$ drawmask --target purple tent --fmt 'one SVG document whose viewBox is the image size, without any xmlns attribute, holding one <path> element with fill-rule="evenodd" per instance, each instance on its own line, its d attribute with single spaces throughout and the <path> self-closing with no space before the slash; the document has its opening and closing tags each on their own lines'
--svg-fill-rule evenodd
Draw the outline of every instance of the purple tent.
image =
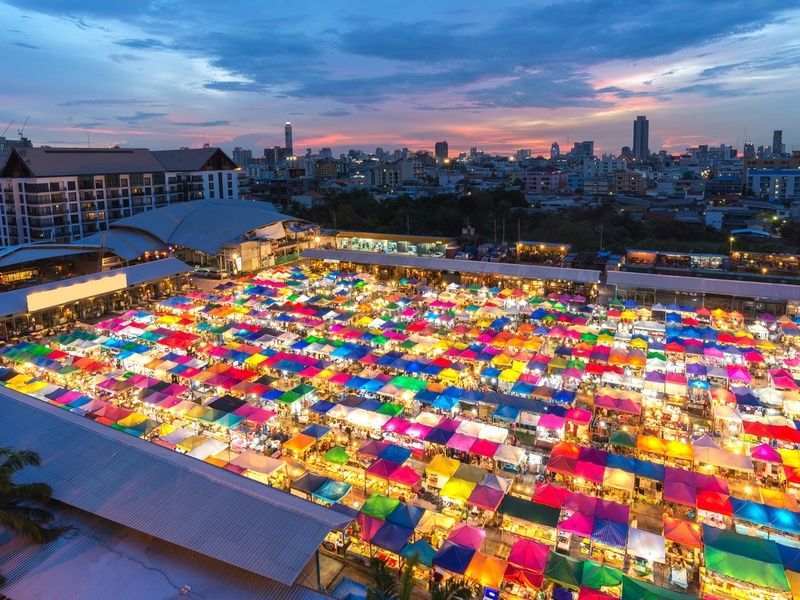
<svg viewBox="0 0 800 600">
<path fill-rule="evenodd" d="M 630 506 L 612 501 L 602 500 L 598 502 L 595 514 L 595 518 L 614 522 L 626 524 L 629 522 Z"/>
<path fill-rule="evenodd" d="M 670 501 L 679 504 L 695 507 L 697 492 L 696 487 L 679 481 L 665 481 L 663 488 L 663 497 L 665 501 Z"/>
<path fill-rule="evenodd" d="M 398 554 L 406 544 L 413 533 L 413 529 L 404 528 L 389 522 L 385 522 L 375 535 L 371 538 L 371 543 L 390 551 Z"/>
</svg>

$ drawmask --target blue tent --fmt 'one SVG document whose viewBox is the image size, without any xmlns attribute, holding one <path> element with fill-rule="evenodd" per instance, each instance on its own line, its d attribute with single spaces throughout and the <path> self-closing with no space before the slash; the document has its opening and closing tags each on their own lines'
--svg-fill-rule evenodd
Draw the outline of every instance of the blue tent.
<svg viewBox="0 0 800 600">
<path fill-rule="evenodd" d="M 627 544 L 628 530 L 628 525 L 604 519 L 595 519 L 593 531 L 591 537 L 592 540 L 608 546 L 619 548 L 625 548 Z"/>
<path fill-rule="evenodd" d="M 380 458 L 397 464 L 401 464 L 407 460 L 410 457 L 411 453 L 409 449 L 394 445 L 390 445 L 382 451 L 379 456 Z"/>
<path fill-rule="evenodd" d="M 446 541 L 436 554 L 432 560 L 433 565 L 439 567 L 456 574 L 463 574 L 467 569 L 472 558 L 475 553 L 475 550 L 454 543 L 450 541 Z"/>
<path fill-rule="evenodd" d="M 506 405 L 501 405 L 494 411 L 493 416 L 495 419 L 500 420 L 511 422 L 516 422 L 519 417 L 520 411 L 518 408 Z"/>
<path fill-rule="evenodd" d="M 403 503 L 400 503 L 389 515 L 386 520 L 399 526 L 406 528 L 414 529 L 421 519 L 425 512 L 425 509 Z"/>
<path fill-rule="evenodd" d="M 634 473 L 640 477 L 644 477 L 656 480 L 664 481 L 665 471 L 664 465 L 645 460 L 637 459 L 636 466 Z"/>
<path fill-rule="evenodd" d="M 452 436 L 454 432 L 438 428 L 434 428 L 425 438 L 425 442 L 433 443 L 441 445 L 445 445 Z"/>
<path fill-rule="evenodd" d="M 399 554 L 413 533 L 413 529 L 402 527 L 387 521 L 371 539 L 371 543 L 392 552 Z"/>
<path fill-rule="evenodd" d="M 302 431 L 302 433 L 316 439 L 320 439 L 331 431 L 331 428 L 318 424 L 312 424 Z"/>
<path fill-rule="evenodd" d="M 366 586 L 346 577 L 341 579 L 334 589 L 331 592 L 331 596 L 337 600 L 366 600 L 367 596 L 367 588 Z"/>
<path fill-rule="evenodd" d="M 350 491 L 351 485 L 344 482 L 333 480 L 328 480 L 313 492 L 312 496 L 326 502 L 333 504 L 340 502 L 345 495 Z"/>
<path fill-rule="evenodd" d="M 609 454 L 606 464 L 606 468 L 614 468 L 623 470 L 632 473 L 636 471 L 636 465 L 637 461 L 635 458 L 614 454 Z"/>
</svg>

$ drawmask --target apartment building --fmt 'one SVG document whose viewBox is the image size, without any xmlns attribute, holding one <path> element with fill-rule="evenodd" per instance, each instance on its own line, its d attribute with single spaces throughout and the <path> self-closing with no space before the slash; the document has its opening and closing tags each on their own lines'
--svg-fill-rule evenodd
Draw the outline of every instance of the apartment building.
<svg viewBox="0 0 800 600">
<path fill-rule="evenodd" d="M 70 242 L 90 234 L 107 230 L 113 221 L 174 203 L 200 199 L 237 199 L 239 195 L 238 167 L 220 148 L 210 148 L 152 151 L 147 149 L 15 148 L 0 166 L 0 245 L 4 246 L 39 241 Z"/>
</svg>

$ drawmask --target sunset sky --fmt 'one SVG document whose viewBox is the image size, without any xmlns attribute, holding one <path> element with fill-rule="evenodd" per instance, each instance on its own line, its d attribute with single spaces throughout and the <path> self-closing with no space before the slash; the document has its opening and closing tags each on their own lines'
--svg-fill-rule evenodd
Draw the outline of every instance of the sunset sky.
<svg viewBox="0 0 800 600">
<path fill-rule="evenodd" d="M 7 138 L 31 115 L 25 133 L 35 144 L 151 147 L 200 146 L 204 140 L 229 150 L 238 145 L 259 151 L 266 146 L 283 145 L 283 121 L 293 121 L 296 154 L 330 145 L 337 153 L 353 147 L 431 149 L 435 140 L 446 139 L 453 154 L 473 147 L 506 154 L 525 147 L 544 154 L 555 139 L 564 147 L 582 139 L 595 139 L 597 152 L 615 152 L 632 142 L 632 121 L 638 113 L 650 118 L 650 150 L 678 151 L 699 143 L 728 143 L 740 147 L 747 136 L 757 145 L 771 143 L 772 130 L 782 128 L 787 149 L 800 148 L 800 3 L 796 0 L 735 2 L 684 0 L 657 3 L 608 1 L 516 2 L 469 0 L 338 2 L 263 0 L 256 2 L 196 0 L 0 0 L 0 43 L 3 53 L 0 131 L 13 119 Z"/>
</svg>

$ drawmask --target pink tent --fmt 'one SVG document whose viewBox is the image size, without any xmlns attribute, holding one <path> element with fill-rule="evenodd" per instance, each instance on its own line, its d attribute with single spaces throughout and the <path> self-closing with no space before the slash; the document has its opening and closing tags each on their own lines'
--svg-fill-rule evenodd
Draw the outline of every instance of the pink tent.
<svg viewBox="0 0 800 600">
<path fill-rule="evenodd" d="M 573 475 L 576 477 L 582 477 L 582 478 L 595 483 L 602 483 L 604 478 L 605 466 L 585 461 L 578 460 Z"/>
<path fill-rule="evenodd" d="M 472 454 L 483 456 L 490 458 L 494 457 L 500 444 L 488 440 L 478 439 L 471 446 L 469 450 Z M 454 434 L 455 436 L 460 434 Z"/>
<path fill-rule="evenodd" d="M 417 485 L 421 479 L 420 475 L 415 472 L 410 466 L 401 466 L 390 473 L 389 479 L 391 482 L 411 487 Z"/>
<path fill-rule="evenodd" d="M 389 479 L 395 471 L 399 468 L 398 464 L 383 459 L 379 459 L 366 470 L 366 474 L 384 479 Z"/>
<path fill-rule="evenodd" d="M 587 538 L 591 537 L 594 526 L 594 518 L 579 512 L 574 512 L 572 515 L 558 524 L 558 529 L 560 530 Z"/>
<path fill-rule="evenodd" d="M 360 529 L 359 536 L 365 541 L 370 542 L 372 539 L 384 525 L 384 521 L 362 513 L 358 513 L 356 517 L 356 521 Z"/>
<path fill-rule="evenodd" d="M 546 413 L 540 416 L 537 426 L 542 428 L 552 430 L 556 430 L 560 429 L 564 427 L 565 418 L 551 413 Z"/>
<path fill-rule="evenodd" d="M 408 436 L 417 439 L 423 439 L 431 432 L 433 428 L 429 427 L 420 423 L 411 423 L 404 433 Z"/>
<path fill-rule="evenodd" d="M 767 462 L 782 463 L 783 461 L 782 457 L 779 452 L 768 444 L 761 444 L 750 449 L 750 455 L 752 459 Z"/>
<path fill-rule="evenodd" d="M 410 422 L 400 417 L 391 417 L 382 427 L 382 431 L 394 432 L 400 434 L 404 434 L 410 426 L 412 424 Z"/>
<path fill-rule="evenodd" d="M 560 508 L 564 503 L 571 492 L 566 488 L 546 483 L 540 483 L 536 485 L 532 498 L 532 501 L 553 507 Z"/>
<path fill-rule="evenodd" d="M 546 565 L 549 550 L 549 546 L 529 539 L 522 538 L 518 538 L 512 547 L 508 558 L 508 562 L 519 567 L 531 570 L 537 572 L 543 572 Z"/>
<path fill-rule="evenodd" d="M 486 536 L 486 532 L 480 528 L 465 524 L 459 524 L 452 529 L 448 537 L 448 541 L 476 550 L 479 550 Z"/>
<path fill-rule="evenodd" d="M 447 442 L 446 446 L 455 449 L 468 452 L 478 439 L 474 437 L 459 433 L 454 433 Z"/>
</svg>

